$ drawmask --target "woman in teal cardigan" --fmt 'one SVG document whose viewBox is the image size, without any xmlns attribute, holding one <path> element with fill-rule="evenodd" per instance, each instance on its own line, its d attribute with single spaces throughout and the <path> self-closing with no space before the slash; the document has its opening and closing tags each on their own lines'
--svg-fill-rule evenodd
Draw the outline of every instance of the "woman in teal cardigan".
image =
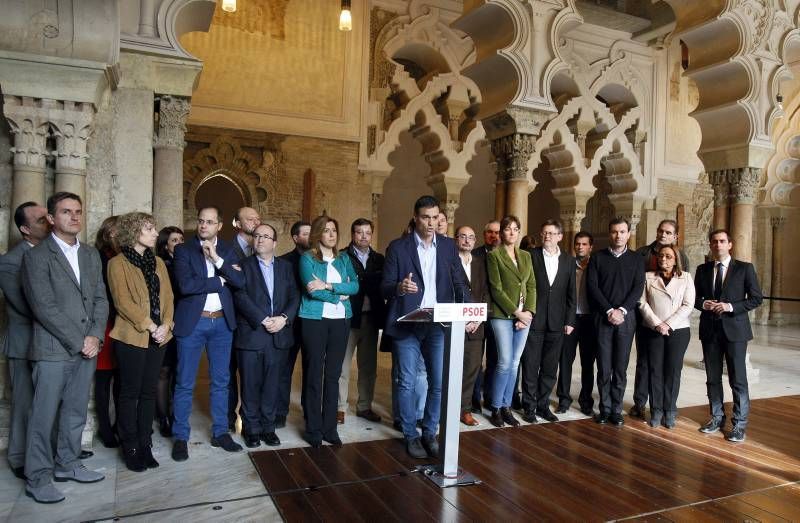
<svg viewBox="0 0 800 523">
<path fill-rule="evenodd" d="M 346 350 L 349 333 L 349 320 L 352 314 L 349 296 L 357 294 L 359 289 L 358 279 L 346 251 L 338 253 L 338 223 L 332 217 L 320 216 L 312 222 L 309 240 L 310 250 L 301 257 L 299 264 L 300 279 L 305 287 L 298 316 L 303 318 L 301 326 L 304 351 L 307 355 L 307 363 L 305 385 L 306 441 L 313 447 L 320 447 L 322 440 L 337 446 L 342 444 L 337 431 L 338 383 Z"/>
<path fill-rule="evenodd" d="M 491 423 L 500 428 L 505 424 L 518 427 L 519 422 L 513 415 L 510 408 L 513 392 L 515 387 L 518 367 L 535 311 L 536 297 L 536 286 L 531 257 L 529 253 L 516 247 L 520 229 L 520 221 L 514 216 L 506 216 L 501 222 L 501 245 L 487 254 L 487 270 L 492 300 L 490 314 L 490 320 L 496 341 L 497 351 L 497 364 L 494 372 L 491 397 L 492 407 Z"/>
</svg>

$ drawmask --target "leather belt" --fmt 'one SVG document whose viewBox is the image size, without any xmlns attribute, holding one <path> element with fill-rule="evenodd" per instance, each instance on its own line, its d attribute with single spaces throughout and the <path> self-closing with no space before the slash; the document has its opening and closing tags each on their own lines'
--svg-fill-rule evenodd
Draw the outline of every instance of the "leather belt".
<svg viewBox="0 0 800 523">
<path fill-rule="evenodd" d="M 207 311 L 202 311 L 201 316 L 201 317 L 214 319 L 219 318 L 224 316 L 224 311 L 222 310 L 218 310 L 220 311 L 215 311 L 211 312 Z"/>
</svg>

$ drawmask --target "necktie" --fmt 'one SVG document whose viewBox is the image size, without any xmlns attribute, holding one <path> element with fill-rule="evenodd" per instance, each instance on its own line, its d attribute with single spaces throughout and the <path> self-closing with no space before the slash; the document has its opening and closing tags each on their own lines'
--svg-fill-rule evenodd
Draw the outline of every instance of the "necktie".
<svg viewBox="0 0 800 523">
<path fill-rule="evenodd" d="M 722 263 L 718 261 L 716 275 L 714 281 L 714 300 L 719 301 L 721 297 L 722 291 L 723 277 L 724 267 Z"/>
</svg>

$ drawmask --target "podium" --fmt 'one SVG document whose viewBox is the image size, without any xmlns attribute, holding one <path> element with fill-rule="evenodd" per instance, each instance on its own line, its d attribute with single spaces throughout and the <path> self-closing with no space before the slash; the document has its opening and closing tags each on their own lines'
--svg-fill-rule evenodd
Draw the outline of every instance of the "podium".
<svg viewBox="0 0 800 523">
<path fill-rule="evenodd" d="M 432 309 L 420 309 L 398 319 L 401 322 L 435 322 L 449 325 L 449 334 L 446 338 L 444 353 L 440 425 L 440 463 L 419 467 L 426 477 L 441 488 L 481 483 L 476 477 L 458 467 L 462 381 L 463 369 L 465 326 L 467 322 L 487 320 L 487 303 L 443 303 L 437 305 Z"/>
</svg>

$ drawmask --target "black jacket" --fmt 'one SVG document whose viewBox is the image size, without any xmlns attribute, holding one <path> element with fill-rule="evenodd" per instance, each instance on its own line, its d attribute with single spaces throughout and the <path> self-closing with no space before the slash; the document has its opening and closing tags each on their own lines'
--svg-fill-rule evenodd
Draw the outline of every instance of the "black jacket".
<svg viewBox="0 0 800 523">
<path fill-rule="evenodd" d="M 537 294 L 536 305 L 536 313 L 533 320 L 533 330 L 538 331 L 561 332 L 566 325 L 575 326 L 576 320 L 576 265 L 573 257 L 561 251 L 558 260 L 558 270 L 552 287 L 549 282 L 544 259 L 543 248 L 539 247 L 527 251 L 531 254 L 536 285 Z"/>
<path fill-rule="evenodd" d="M 381 282 L 383 274 L 384 256 L 370 248 L 365 269 L 357 255 L 354 247 L 351 243 L 347 249 L 352 264 L 358 277 L 359 285 L 359 293 L 350 297 L 352 309 L 351 328 L 360 328 L 361 324 L 362 308 L 365 296 L 369 298 L 370 306 L 369 314 L 374 324 L 382 328 L 385 321 L 386 309 L 381 290 Z"/>
<path fill-rule="evenodd" d="M 491 299 L 490 294 L 486 267 L 485 250 L 484 257 L 476 256 L 473 249 L 472 260 L 470 266 L 470 278 L 468 278 L 462 267 L 463 279 L 467 282 L 473 302 L 478 303 L 485 303 L 489 304 Z M 485 326 L 486 322 L 482 322 L 479 328 L 473 333 L 465 333 L 466 338 L 470 340 L 480 340 L 484 338 L 485 334 Z"/>
<path fill-rule="evenodd" d="M 728 341 L 737 342 L 748 341 L 753 338 L 748 312 L 761 305 L 763 297 L 753 265 L 739 260 L 731 259 L 723 285 L 720 301 L 732 304 L 733 312 L 724 312 L 718 320 L 713 312 L 703 310 L 702 305 L 705 300 L 713 300 L 714 261 L 706 262 L 697 268 L 695 279 L 696 296 L 695 301 L 695 308 L 701 311 L 699 331 L 700 339 L 705 341 L 713 338 L 713 329 L 715 321 L 720 321 L 724 334 Z"/>
</svg>

